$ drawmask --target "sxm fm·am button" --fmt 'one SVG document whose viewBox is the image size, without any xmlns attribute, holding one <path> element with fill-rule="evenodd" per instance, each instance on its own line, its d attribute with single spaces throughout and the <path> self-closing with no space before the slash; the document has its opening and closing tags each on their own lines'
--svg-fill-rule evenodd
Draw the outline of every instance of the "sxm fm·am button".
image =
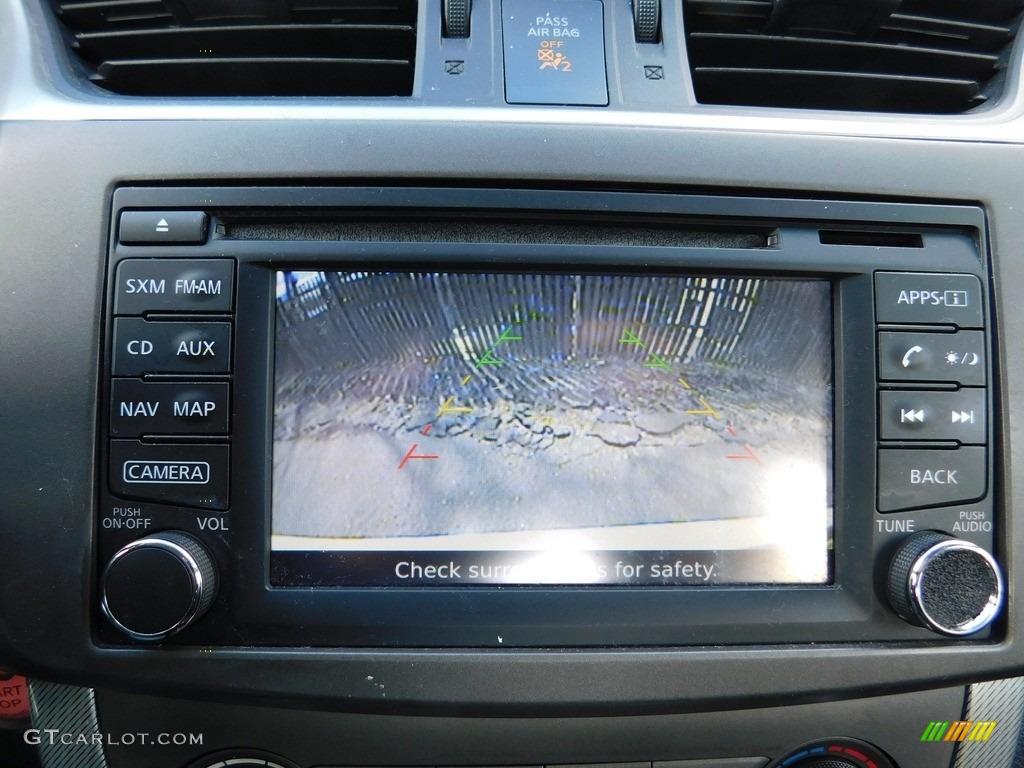
<svg viewBox="0 0 1024 768">
<path fill-rule="evenodd" d="M 234 283 L 234 261 L 227 259 L 125 259 L 118 265 L 114 309 L 115 315 L 139 315 L 149 312 L 177 312 L 210 313 L 230 312 L 233 305 Z"/>
<path fill-rule="evenodd" d="M 987 484 L 985 447 L 962 447 L 954 450 L 921 449 L 917 450 L 899 449 L 880 449 L 878 455 L 878 511 L 885 513 L 918 508 L 933 507 L 978 500 L 985 495 Z"/>
<path fill-rule="evenodd" d="M 229 503 L 229 447 L 225 445 L 150 445 L 130 440 L 112 440 L 109 480 L 111 491 L 119 497 L 217 510 L 227 510 Z"/>
</svg>

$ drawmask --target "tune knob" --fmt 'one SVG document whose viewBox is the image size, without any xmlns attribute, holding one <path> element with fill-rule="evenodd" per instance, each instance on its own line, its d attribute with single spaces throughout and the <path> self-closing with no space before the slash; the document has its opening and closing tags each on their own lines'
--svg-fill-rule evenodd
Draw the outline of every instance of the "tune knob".
<svg viewBox="0 0 1024 768">
<path fill-rule="evenodd" d="M 976 545 L 936 531 L 923 531 L 910 537 L 902 543 L 890 564 L 888 578 L 888 597 L 895 611 L 906 621 L 949 636 L 960 637 L 975 633 L 989 626 L 999 614 L 1004 598 L 1004 585 L 999 566 L 990 554 Z"/>
<path fill-rule="evenodd" d="M 216 593 L 216 571 L 212 560 L 203 545 L 190 535 L 173 531 L 165 531 L 131 542 L 116 553 L 106 567 L 101 581 L 102 611 L 116 627 L 135 639 L 154 641 L 166 638 L 180 631 L 195 621 L 210 607 Z"/>
</svg>

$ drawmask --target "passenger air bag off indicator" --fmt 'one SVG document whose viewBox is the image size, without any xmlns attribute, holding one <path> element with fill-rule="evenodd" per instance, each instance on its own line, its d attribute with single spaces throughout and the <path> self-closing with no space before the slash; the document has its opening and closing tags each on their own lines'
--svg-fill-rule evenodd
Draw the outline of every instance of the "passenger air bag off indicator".
<svg viewBox="0 0 1024 768">
<path fill-rule="evenodd" d="M 28 719 L 30 712 L 28 684 L 26 677 L 0 669 L 0 723 Z"/>
<path fill-rule="evenodd" d="M 608 102 L 604 41 L 603 4 L 600 0 L 503 0 L 502 7 L 506 100 L 509 104 L 537 104 L 595 106 L 606 106 Z"/>
</svg>

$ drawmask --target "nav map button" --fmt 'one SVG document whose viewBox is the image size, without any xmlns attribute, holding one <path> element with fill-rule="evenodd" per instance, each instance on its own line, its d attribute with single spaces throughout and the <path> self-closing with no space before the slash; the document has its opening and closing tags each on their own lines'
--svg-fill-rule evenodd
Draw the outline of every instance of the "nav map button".
<svg viewBox="0 0 1024 768">
<path fill-rule="evenodd" d="M 229 472 L 229 447 L 225 445 L 164 445 L 146 444 L 132 440 L 111 440 L 109 481 L 111 492 L 118 497 L 216 510 L 228 510 Z"/>
<path fill-rule="evenodd" d="M 963 328 L 984 328 L 984 322 L 981 281 L 975 276 L 968 274 L 946 274 L 879 272 L 875 274 L 876 315 L 878 323 L 921 324 L 942 324 L 953 325 Z"/>
<path fill-rule="evenodd" d="M 141 437 L 145 435 L 167 435 L 190 434 L 224 435 L 228 434 L 229 408 L 229 384 L 225 382 L 173 383 L 150 383 L 135 379 L 113 379 L 111 387 L 111 437 Z"/>
<path fill-rule="evenodd" d="M 985 447 L 964 447 L 953 450 L 921 449 L 880 449 L 878 453 L 878 511 L 885 513 L 919 508 L 941 506 L 963 502 L 976 501 L 984 496 L 987 488 L 986 451 Z"/>
</svg>

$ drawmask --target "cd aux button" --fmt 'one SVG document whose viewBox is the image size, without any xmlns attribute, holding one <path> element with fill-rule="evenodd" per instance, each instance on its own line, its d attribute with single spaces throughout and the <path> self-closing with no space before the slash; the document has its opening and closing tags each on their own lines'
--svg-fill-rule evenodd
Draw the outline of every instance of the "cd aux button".
<svg viewBox="0 0 1024 768">
<path fill-rule="evenodd" d="M 173 383 L 149 383 L 134 379 L 114 379 L 111 390 L 111 437 L 140 437 L 144 435 L 168 435 L 191 434 L 226 435 L 228 431 L 229 386 L 227 382 Z"/>
<path fill-rule="evenodd" d="M 902 449 L 881 449 L 878 453 L 878 511 L 885 513 L 918 508 L 931 507 L 978 500 L 985 495 L 987 485 L 986 470 L 986 452 L 984 447 L 964 447 L 954 450 Z"/>
<path fill-rule="evenodd" d="M 219 313 L 230 312 L 233 304 L 234 284 L 234 262 L 228 259 L 126 259 L 118 265 L 114 312 L 118 315 L 140 315 L 147 312 L 165 311 L 170 312 Z"/>
<path fill-rule="evenodd" d="M 229 447 L 225 445 L 166 445 L 146 444 L 132 440 L 111 440 L 110 489 L 115 495 L 126 498 L 216 510 L 227 510 L 229 505 Z"/>
<path fill-rule="evenodd" d="M 113 347 L 113 376 L 138 376 L 148 373 L 189 374 L 227 374 L 231 368 L 231 325 L 226 322 L 153 322 L 135 318 L 119 318 L 114 320 Z"/>
</svg>

